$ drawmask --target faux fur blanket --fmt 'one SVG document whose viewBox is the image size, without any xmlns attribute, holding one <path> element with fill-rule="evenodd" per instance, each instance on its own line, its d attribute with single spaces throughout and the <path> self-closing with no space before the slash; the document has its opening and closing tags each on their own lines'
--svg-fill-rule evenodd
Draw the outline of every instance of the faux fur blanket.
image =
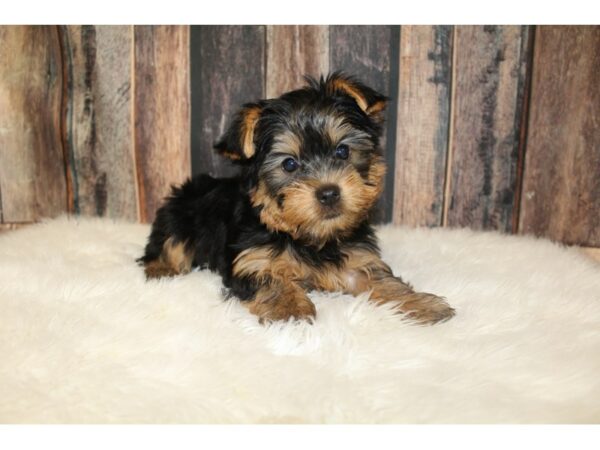
<svg viewBox="0 0 600 450">
<path fill-rule="evenodd" d="M 388 309 L 372 305 L 366 299 L 340 295 L 311 294 L 318 310 L 316 323 L 278 323 L 264 327 L 236 301 L 223 302 L 219 276 L 203 271 L 176 278 L 146 282 L 134 259 L 140 256 L 150 227 L 102 220 L 64 218 L 0 235 L 0 423 L 131 423 L 207 423 L 314 422 L 319 423 L 600 422 L 600 265 L 577 252 L 543 240 L 460 230 L 383 227 L 379 231 L 384 260 L 416 288 L 445 296 L 458 313 L 452 321 L 431 327 L 418 327 L 402 321 Z"/>
</svg>

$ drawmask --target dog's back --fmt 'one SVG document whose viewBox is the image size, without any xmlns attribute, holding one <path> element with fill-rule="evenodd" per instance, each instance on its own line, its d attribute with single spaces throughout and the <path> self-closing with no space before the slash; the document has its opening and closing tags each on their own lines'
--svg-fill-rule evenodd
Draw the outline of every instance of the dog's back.
<svg viewBox="0 0 600 450">
<path fill-rule="evenodd" d="M 189 272 L 191 268 L 197 266 L 221 272 L 221 269 L 230 265 L 231 256 L 226 243 L 230 242 L 232 229 L 229 225 L 238 220 L 248 206 L 240 191 L 240 178 L 215 179 L 208 175 L 197 175 L 178 187 L 173 187 L 170 195 L 164 205 L 158 210 L 144 256 L 138 260 L 144 264 L 147 277 L 154 278 Z"/>
</svg>

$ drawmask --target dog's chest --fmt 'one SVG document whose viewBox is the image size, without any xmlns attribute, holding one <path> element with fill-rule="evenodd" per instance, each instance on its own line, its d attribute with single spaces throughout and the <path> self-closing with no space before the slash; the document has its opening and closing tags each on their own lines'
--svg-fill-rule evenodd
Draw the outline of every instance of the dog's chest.
<svg viewBox="0 0 600 450">
<path fill-rule="evenodd" d="M 271 279 L 283 282 L 290 282 L 297 283 L 308 289 L 350 292 L 361 290 L 361 286 L 366 285 L 368 278 L 368 267 L 373 258 L 363 251 L 349 250 L 344 251 L 342 257 L 334 263 L 329 261 L 319 262 L 306 262 L 293 251 L 287 250 L 276 252 L 268 246 L 250 248 L 240 253 L 234 261 L 233 268 L 233 275 L 250 277 L 261 280 Z"/>
</svg>

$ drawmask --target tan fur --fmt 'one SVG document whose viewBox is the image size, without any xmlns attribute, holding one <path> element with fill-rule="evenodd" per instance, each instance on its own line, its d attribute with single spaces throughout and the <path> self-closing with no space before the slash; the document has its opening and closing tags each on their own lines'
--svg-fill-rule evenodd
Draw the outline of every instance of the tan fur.
<svg viewBox="0 0 600 450">
<path fill-rule="evenodd" d="M 147 279 L 161 278 L 166 277 L 173 277 L 179 274 L 170 266 L 160 259 L 157 259 L 146 264 L 144 269 Z"/>
<path fill-rule="evenodd" d="M 343 79 L 334 79 L 332 82 L 332 86 L 333 90 L 343 91 L 349 95 L 354 98 L 358 105 L 362 110 L 366 112 L 368 107 L 367 101 L 361 92 L 352 84 L 348 81 Z"/>
<path fill-rule="evenodd" d="M 346 257 L 344 264 L 340 267 L 328 263 L 317 269 L 301 261 L 287 250 L 277 254 L 270 248 L 265 246 L 246 250 L 238 255 L 233 265 L 233 275 L 252 277 L 267 285 L 266 291 L 257 296 L 255 302 L 262 303 L 267 291 L 273 292 L 268 297 L 273 305 L 269 306 L 268 310 L 280 308 L 279 312 L 270 312 L 269 314 L 281 315 L 286 311 L 294 311 L 298 304 L 304 305 L 305 294 L 297 292 L 301 286 L 305 289 L 314 289 L 333 292 L 338 291 L 354 295 L 370 291 L 370 299 L 379 304 L 396 302 L 398 312 L 405 313 L 407 317 L 423 324 L 430 324 L 449 319 L 454 315 L 454 310 L 441 298 L 431 294 L 414 292 L 410 285 L 393 276 L 391 269 L 375 253 L 359 248 L 350 248 L 344 251 Z M 293 286 L 292 291 L 281 291 L 287 286 Z M 267 306 L 260 306 L 260 314 L 265 314 L 264 310 Z"/>
<path fill-rule="evenodd" d="M 324 132 L 328 135 L 330 140 L 334 143 L 338 143 L 346 136 L 351 133 L 354 129 L 348 124 L 344 122 L 344 116 L 337 116 L 332 114 L 328 116 L 325 121 Z"/>
<path fill-rule="evenodd" d="M 301 261 L 288 251 L 276 253 L 273 249 L 267 246 L 249 248 L 239 254 L 233 262 L 233 274 L 237 276 L 250 276 L 262 282 L 274 280 L 286 283 L 295 283 L 313 289 L 329 291 L 341 291 L 354 294 L 366 291 L 365 287 L 375 272 L 380 273 L 391 273 L 390 269 L 376 254 L 360 248 L 350 248 L 342 252 L 346 255 L 344 264 L 340 267 L 330 264 L 317 269 Z"/>
<path fill-rule="evenodd" d="M 221 155 L 232 160 L 240 160 L 241 158 L 242 157 L 238 154 L 233 152 L 225 151 L 221 151 Z"/>
<path fill-rule="evenodd" d="M 393 302 L 397 304 L 396 307 L 398 312 L 405 314 L 407 318 L 414 320 L 421 324 L 433 324 L 450 319 L 455 315 L 454 309 L 450 307 L 444 299 L 432 294 L 419 292 L 415 292 L 406 284 L 396 277 L 388 276 L 380 279 L 372 280 L 370 286 L 372 290 L 370 299 L 378 304 Z"/>
<path fill-rule="evenodd" d="M 272 231 L 282 231 L 290 234 L 295 239 L 302 239 L 315 245 L 322 243 L 336 235 L 341 236 L 366 217 L 368 211 L 373 205 L 383 190 L 383 178 L 385 174 L 385 166 L 381 158 L 372 163 L 366 181 L 355 170 L 348 168 L 339 172 L 329 172 L 319 179 L 306 180 L 301 183 L 292 184 L 281 191 L 286 199 L 282 208 L 269 194 L 264 184 L 260 181 L 257 188 L 251 195 L 251 200 L 254 206 L 261 207 L 260 217 L 262 222 Z M 339 216 L 331 219 L 324 219 L 321 206 L 315 196 L 315 192 L 321 185 L 330 183 L 339 185 L 341 193 L 341 212 Z"/>
<path fill-rule="evenodd" d="M 383 100 L 375 103 L 367 108 L 366 112 L 375 122 L 382 123 L 385 117 L 384 112 L 386 107 L 387 101 Z"/>
<path fill-rule="evenodd" d="M 387 103 L 385 100 L 381 100 L 368 107 L 366 111 L 368 115 L 371 115 L 382 112 L 385 108 Z"/>
<path fill-rule="evenodd" d="M 381 100 L 369 105 L 363 93 L 350 81 L 342 79 L 333 79 L 330 85 L 330 89 L 333 91 L 342 91 L 353 98 L 361 109 L 374 120 L 378 122 L 382 122 L 384 118 L 383 112 L 386 106 L 387 102 L 386 100 Z"/>
<path fill-rule="evenodd" d="M 241 136 L 241 141 L 240 143 L 244 154 L 247 158 L 251 158 L 255 154 L 254 135 L 254 130 L 260 116 L 261 109 L 258 107 L 253 107 L 247 109 L 244 113 L 244 118 L 242 123 Z"/>
<path fill-rule="evenodd" d="M 286 131 L 279 134 L 275 137 L 273 145 L 272 152 L 285 153 L 298 159 L 300 155 L 300 151 L 301 145 L 300 139 L 297 134 L 290 130 L 286 130 Z"/>
<path fill-rule="evenodd" d="M 185 243 L 175 243 L 173 238 L 170 238 L 165 241 L 161 255 L 158 259 L 150 262 L 145 265 L 145 271 L 147 278 L 158 278 L 168 276 L 173 276 L 190 272 L 192 265 L 193 255 L 186 248 Z"/>
<path fill-rule="evenodd" d="M 250 312 L 258 316 L 261 322 L 294 319 L 312 321 L 316 316 L 316 310 L 314 305 L 307 297 L 303 289 L 292 283 L 273 282 L 260 288 L 257 293 L 254 300 L 245 304 L 248 308 Z"/>
<path fill-rule="evenodd" d="M 432 294 L 415 292 L 409 284 L 394 276 L 390 268 L 378 256 L 366 251 L 351 253 L 346 270 L 354 272 L 355 286 L 346 286 L 345 292 L 355 295 L 365 292 L 371 291 L 369 299 L 379 304 L 391 302 L 396 303 L 398 312 L 403 313 L 409 318 L 421 324 L 433 324 L 454 317 L 454 311 L 443 299 Z"/>
</svg>

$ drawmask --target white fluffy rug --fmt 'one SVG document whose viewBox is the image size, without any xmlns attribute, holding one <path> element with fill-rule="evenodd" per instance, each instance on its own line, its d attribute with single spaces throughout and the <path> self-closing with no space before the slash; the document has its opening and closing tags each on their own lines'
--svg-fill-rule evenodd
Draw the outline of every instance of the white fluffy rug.
<svg viewBox="0 0 600 450">
<path fill-rule="evenodd" d="M 175 279 L 146 282 L 134 259 L 141 255 L 149 227 L 97 219 L 71 220 L 65 218 L 0 235 L 0 422 L 70 423 L 89 422 L 261 423 L 266 422 L 368 423 L 497 422 L 600 422 L 600 266 L 579 253 L 541 240 L 462 230 L 381 228 L 383 254 L 394 270 L 420 289 L 444 295 L 458 311 L 454 320 L 432 327 L 416 327 L 362 299 L 339 295 L 311 295 L 319 310 L 316 323 L 261 325 L 238 302 L 222 302 L 219 276 L 201 271 Z"/>
</svg>

